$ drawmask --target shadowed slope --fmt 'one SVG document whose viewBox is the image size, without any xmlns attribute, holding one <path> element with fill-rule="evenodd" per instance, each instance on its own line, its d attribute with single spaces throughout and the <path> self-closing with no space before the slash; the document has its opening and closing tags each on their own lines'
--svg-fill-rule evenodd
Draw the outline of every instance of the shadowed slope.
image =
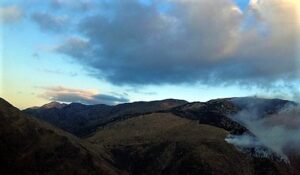
<svg viewBox="0 0 300 175">
<path fill-rule="evenodd" d="M 117 174 L 117 169 L 113 168 L 111 164 L 103 160 L 100 149 L 100 148 L 82 141 L 69 134 L 68 134 L 45 123 L 24 115 L 19 110 L 0 98 L 0 174 L 6 175 L 20 175 L 18 174 L 27 175 L 43 174 L 52 175 L 59 174 L 63 175 L 74 174 L 82 175 L 103 174 Z"/>
</svg>

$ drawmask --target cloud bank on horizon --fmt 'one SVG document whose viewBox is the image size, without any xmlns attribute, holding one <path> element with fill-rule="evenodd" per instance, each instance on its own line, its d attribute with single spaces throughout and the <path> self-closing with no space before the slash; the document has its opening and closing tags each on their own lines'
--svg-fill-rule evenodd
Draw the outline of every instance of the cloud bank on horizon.
<svg viewBox="0 0 300 175">
<path fill-rule="evenodd" d="M 86 90 L 70 88 L 60 86 L 56 87 L 42 87 L 45 91 L 46 92 L 40 96 L 44 98 L 51 100 L 49 101 L 60 101 L 69 103 L 73 103 L 94 104 L 101 104 L 116 105 L 116 104 L 129 102 L 125 95 L 117 94 L 113 95 L 109 94 L 100 94 L 97 90 L 89 89 L 91 90 Z"/>
</svg>

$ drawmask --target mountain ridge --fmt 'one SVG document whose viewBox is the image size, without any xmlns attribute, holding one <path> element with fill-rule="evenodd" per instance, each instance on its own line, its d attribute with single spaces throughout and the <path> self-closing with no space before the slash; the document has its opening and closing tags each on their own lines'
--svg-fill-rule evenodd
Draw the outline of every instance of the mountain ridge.
<svg viewBox="0 0 300 175">
<path fill-rule="evenodd" d="M 42 108 L 44 107 L 36 108 L 30 108 L 23 110 L 26 113 L 34 116 L 38 118 L 42 119 L 78 136 L 83 136 L 89 134 L 90 130 L 94 130 L 98 126 L 122 116 L 133 114 L 140 114 L 144 113 L 149 112 L 159 111 L 173 108 L 173 107 L 188 103 L 187 101 L 174 99 L 164 99 L 166 100 L 161 100 L 146 102 L 143 101 L 141 102 L 126 103 L 113 106 L 103 104 L 91 105 L 87 105 L 79 103 L 72 103 L 61 108 Z"/>
<path fill-rule="evenodd" d="M 150 111 L 157 108 L 157 103 L 144 103 L 140 106 L 145 108 L 132 110 L 136 105 L 127 104 L 118 106 L 117 114 L 127 114 L 118 116 L 113 121 L 96 126 L 95 130 L 84 138 L 79 138 L 46 123 L 15 108 L 4 100 L 0 98 L 0 131 L 0 139 L 6 141 L 1 144 L 0 153 L 4 167 L 9 167 L 9 174 L 42 174 L 50 171 L 46 166 L 53 168 L 53 172 L 61 172 L 58 174 L 77 174 L 71 169 L 75 169 L 78 174 L 118 174 L 122 175 L 157 174 L 171 175 L 188 174 L 245 175 L 243 174 L 254 175 L 276 174 L 281 175 L 298 175 L 300 171 L 297 167 L 300 159 L 296 154 L 291 154 L 290 164 L 271 157 L 266 157 L 255 154 L 250 150 L 246 152 L 240 150 L 234 145 L 226 141 L 229 134 L 241 134 L 249 132 L 244 126 L 234 122 L 226 114 L 234 114 L 242 109 L 234 105 L 231 98 L 201 102 L 185 103 L 168 109 Z M 61 109 L 55 108 L 45 109 L 50 111 L 69 110 L 76 113 L 85 112 L 85 105 L 77 104 L 71 104 Z M 262 109 L 270 113 L 276 113 L 280 106 L 289 105 L 289 101 L 275 101 L 276 105 L 263 105 Z M 95 105 L 90 112 L 97 112 L 106 110 L 106 105 Z M 18 159 L 15 153 L 23 153 L 29 151 L 25 159 Z M 64 171 L 55 163 L 57 158 L 61 161 Z M 24 145 L 33 145 L 25 150 L 19 144 Z M 49 161 L 41 162 L 46 156 Z M 6 163 L 8 159 L 16 163 Z M 17 165 L 16 173 L 14 170 L 15 164 Z M 8 172 L 0 168 L 0 172 Z M 274 101 L 266 100 L 268 104 Z M 29 165 L 25 168 L 22 164 Z M 236 172 L 234 167 L 239 167 Z M 8 115 L 10 119 L 6 120 Z"/>
<path fill-rule="evenodd" d="M 171 112 L 179 116 L 195 120 L 199 120 L 200 123 L 213 124 L 216 126 L 232 131 L 232 133 L 241 133 L 247 131 L 244 127 L 240 126 L 237 122 L 227 116 L 244 109 L 251 110 L 247 108 L 256 107 L 252 105 L 249 107 L 245 104 L 252 104 L 255 102 L 260 104 L 262 116 L 277 111 L 288 104 L 294 104 L 294 102 L 276 99 L 265 99 L 253 97 L 233 97 L 231 98 L 223 98 L 210 100 L 206 102 L 188 102 L 183 100 L 169 99 L 144 102 L 146 101 L 120 104 L 113 106 L 103 104 L 91 105 L 87 105 L 79 103 L 72 103 L 60 108 L 47 108 L 25 109 L 24 112 L 51 123 L 61 128 L 78 136 L 83 137 L 92 133 L 99 127 L 109 123 L 144 114 L 161 111 Z M 273 107 L 273 103 L 278 106 Z"/>
</svg>

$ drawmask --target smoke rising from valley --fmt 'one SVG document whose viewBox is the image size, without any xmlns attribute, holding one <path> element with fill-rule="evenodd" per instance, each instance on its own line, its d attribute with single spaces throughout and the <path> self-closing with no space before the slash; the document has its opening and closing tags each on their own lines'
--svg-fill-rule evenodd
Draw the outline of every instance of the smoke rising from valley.
<svg viewBox="0 0 300 175">
<path fill-rule="evenodd" d="M 281 110 L 272 114 L 262 114 L 259 105 L 250 104 L 246 108 L 235 115 L 231 116 L 232 119 L 247 127 L 254 136 L 250 134 L 246 134 L 238 136 L 234 136 L 230 135 L 226 140 L 228 142 L 233 144 L 238 147 L 250 147 L 265 146 L 284 158 L 288 157 L 290 152 L 295 152 L 300 153 L 300 106 L 292 104 L 286 106 Z M 269 112 L 271 113 L 273 111 L 266 111 Z"/>
</svg>

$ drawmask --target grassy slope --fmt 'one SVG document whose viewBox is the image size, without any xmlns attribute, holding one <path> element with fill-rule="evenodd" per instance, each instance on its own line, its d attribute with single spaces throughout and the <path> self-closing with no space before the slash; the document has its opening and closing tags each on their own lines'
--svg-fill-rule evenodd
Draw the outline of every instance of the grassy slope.
<svg viewBox="0 0 300 175">
<path fill-rule="evenodd" d="M 137 102 L 120 104 L 115 106 L 110 106 L 101 104 L 97 105 L 85 105 L 78 103 L 73 103 L 69 105 L 64 105 L 54 102 L 45 105 L 41 107 L 35 108 L 29 108 L 24 110 L 25 113 L 31 115 L 48 122 L 55 126 L 65 130 L 71 133 L 80 137 L 84 137 L 88 135 L 92 132 L 99 126 L 103 125 L 110 121 L 117 120 L 131 116 L 135 116 L 139 115 L 143 113 L 147 113 L 157 111 L 166 110 L 188 103 L 184 100 L 168 99 L 165 100 L 154 101 L 146 102 Z M 50 108 L 54 106 L 54 104 L 60 108 Z"/>
<path fill-rule="evenodd" d="M 73 136 L 53 127 L 48 124 L 26 116 L 18 110 L 0 98 L 0 170 L 0 174 L 7 174 L 11 175 L 15 174 L 32 175 L 38 174 L 40 175 L 44 174 L 51 175 L 59 174 L 63 175 L 72 174 L 84 175 L 101 174 L 117 174 L 118 170 L 114 168 L 111 164 L 104 160 L 107 156 L 101 151 L 100 147 L 82 141 Z"/>
<path fill-rule="evenodd" d="M 238 151 L 231 145 L 226 143 L 224 139 L 229 132 L 213 126 L 199 124 L 195 121 L 178 117 L 170 113 L 154 113 L 111 123 L 99 129 L 95 135 L 85 140 L 78 139 L 74 136 L 38 120 L 26 116 L 0 98 L 0 174 L 63 174 L 134 174 L 138 175 L 147 174 L 151 174 L 155 175 L 160 174 L 170 175 L 183 174 L 213 174 L 217 175 L 252 174 L 263 175 L 272 174 L 291 174 L 286 166 L 266 159 L 258 159 L 252 158 Z"/>
<path fill-rule="evenodd" d="M 226 143 L 224 140 L 228 132 L 222 129 L 206 125 L 202 125 L 190 120 L 178 117 L 169 113 L 154 113 L 134 118 L 131 118 L 121 122 L 116 122 L 102 128 L 93 136 L 87 139 L 90 141 L 101 145 L 114 154 L 114 156 L 118 163 L 119 168 L 124 169 L 133 174 L 168 174 L 172 175 L 181 174 L 218 174 L 227 175 L 241 174 L 245 175 L 250 174 L 285 174 L 279 172 L 283 171 L 288 172 L 285 166 L 263 159 L 253 159 L 236 150 L 232 145 Z"/>
</svg>

